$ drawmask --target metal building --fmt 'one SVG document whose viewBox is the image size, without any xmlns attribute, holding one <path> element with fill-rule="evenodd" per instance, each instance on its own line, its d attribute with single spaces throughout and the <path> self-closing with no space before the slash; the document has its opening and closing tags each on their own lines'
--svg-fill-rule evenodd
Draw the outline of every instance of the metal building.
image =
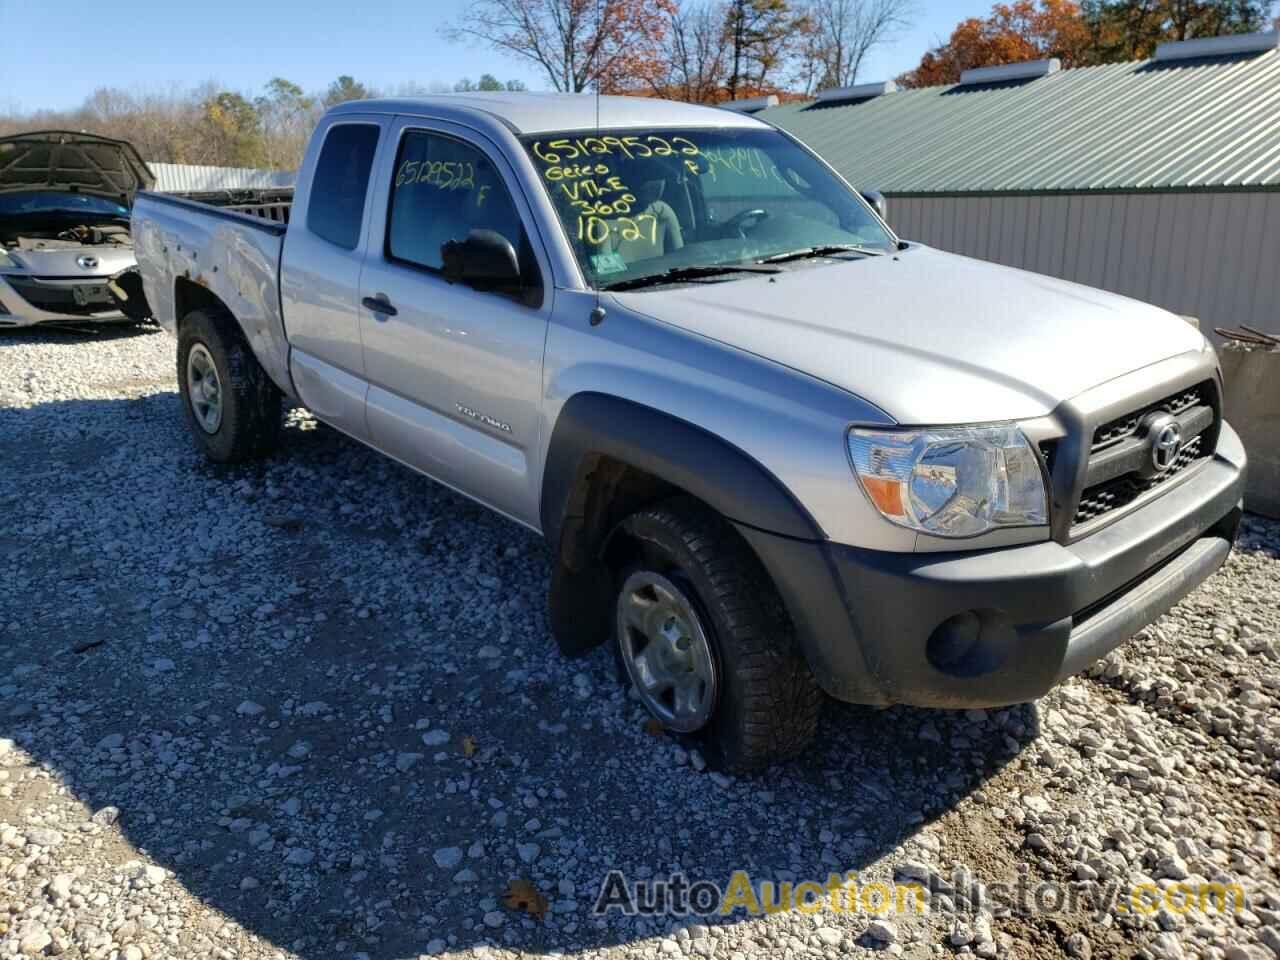
<svg viewBox="0 0 1280 960">
<path fill-rule="evenodd" d="M 148 161 L 147 165 L 152 172 L 156 182 L 154 189 L 159 192 L 173 193 L 206 192 L 224 190 L 273 189 L 293 187 L 296 176 L 295 172 L 257 169 L 181 164 Z"/>
<path fill-rule="evenodd" d="M 1280 326 L 1280 41 L 1274 33 L 1163 45 L 1150 61 L 1065 70 L 1051 60 L 967 72 L 959 85 L 899 91 L 891 82 L 829 91 L 815 102 L 777 106 L 755 113 L 805 140 L 860 189 L 878 189 L 888 198 L 888 217 L 899 235 L 947 250 L 1105 288 L 1200 318 L 1202 330 L 1245 323 L 1274 331 Z"/>
</svg>

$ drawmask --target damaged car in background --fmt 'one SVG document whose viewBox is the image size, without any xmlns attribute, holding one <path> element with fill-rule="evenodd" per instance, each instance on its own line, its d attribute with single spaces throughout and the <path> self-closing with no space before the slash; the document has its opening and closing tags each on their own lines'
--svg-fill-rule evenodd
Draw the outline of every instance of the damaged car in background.
<svg viewBox="0 0 1280 960">
<path fill-rule="evenodd" d="M 138 278 L 129 224 L 130 208 L 136 191 L 150 189 L 155 180 L 132 144 L 93 135 L 61 131 L 43 131 L 0 138 L 0 327 L 19 327 L 49 324 L 150 319 Z"/>
</svg>

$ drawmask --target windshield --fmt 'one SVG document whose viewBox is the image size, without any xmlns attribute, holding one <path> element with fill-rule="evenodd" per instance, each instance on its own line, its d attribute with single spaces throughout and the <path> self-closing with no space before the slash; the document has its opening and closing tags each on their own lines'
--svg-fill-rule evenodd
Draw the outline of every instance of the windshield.
<svg viewBox="0 0 1280 960">
<path fill-rule="evenodd" d="M 704 129 L 606 130 L 590 134 L 546 134 L 523 141 L 554 203 L 589 284 L 600 287 L 625 286 L 636 278 L 678 273 L 686 268 L 749 263 L 813 248 L 852 247 L 879 254 L 893 250 L 894 239 L 862 200 L 803 147 L 773 129 Z"/>
<path fill-rule="evenodd" d="M 109 200 L 97 196 L 55 191 L 32 191 L 0 196 L 0 216 L 59 213 L 128 218 L 130 213 L 127 208 Z"/>
</svg>

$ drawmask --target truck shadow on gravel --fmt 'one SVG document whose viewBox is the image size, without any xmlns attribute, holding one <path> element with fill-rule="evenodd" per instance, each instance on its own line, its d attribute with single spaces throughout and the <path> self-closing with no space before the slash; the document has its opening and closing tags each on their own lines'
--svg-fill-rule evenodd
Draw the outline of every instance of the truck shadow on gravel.
<svg viewBox="0 0 1280 960">
<path fill-rule="evenodd" d="M 0 349 L 10 344 L 21 344 L 72 345 L 81 343 L 125 341 L 135 338 L 157 335 L 163 332 L 159 326 L 149 323 L 116 322 L 96 323 L 87 321 L 80 323 L 75 322 L 44 324 L 33 327 L 0 329 Z"/>
<path fill-rule="evenodd" d="M 1039 734 L 1034 706 L 971 714 L 829 705 L 811 755 L 753 778 L 733 780 L 703 771 L 688 745 L 648 732 L 643 712 L 618 685 L 606 650 L 569 662 L 556 653 L 545 614 L 549 556 L 537 537 L 294 412 L 281 454 L 259 465 L 218 469 L 196 458 L 172 392 L 130 399 L 71 401 L 0 410 L 0 581 L 11 586 L 0 603 L 0 733 L 54 775 L 80 805 L 62 828 L 71 840 L 49 855 L 58 873 L 79 862 L 107 875 L 141 852 L 175 874 L 170 882 L 260 939 L 304 957 L 400 958 L 489 944 L 532 952 L 631 945 L 670 934 L 676 919 L 590 914 L 609 869 L 636 880 L 675 873 L 724 885 L 736 869 L 755 879 L 796 882 L 928 855 L 921 830 L 989 780 Z M 250 946 L 224 937 L 222 916 L 193 907 L 182 952 Z M 530 879 L 550 904 L 541 921 L 503 906 L 509 881 Z M 787 937 L 774 924 L 726 934 L 743 953 L 785 949 Z M 0 798 L 0 820 L 24 821 L 19 803 Z M 711 922 L 737 928 L 742 912 Z"/>
</svg>

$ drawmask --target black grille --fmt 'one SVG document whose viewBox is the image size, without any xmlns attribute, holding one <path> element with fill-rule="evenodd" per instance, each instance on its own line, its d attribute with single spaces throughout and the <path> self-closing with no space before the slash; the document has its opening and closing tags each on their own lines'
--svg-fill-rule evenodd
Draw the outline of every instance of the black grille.
<svg viewBox="0 0 1280 960">
<path fill-rule="evenodd" d="M 1202 457 L 1203 435 L 1196 437 L 1184 444 L 1172 468 L 1147 480 L 1130 474 L 1086 489 L 1077 508 L 1073 521 L 1073 525 L 1081 525 L 1131 503 L 1150 490 L 1176 476 Z"/>
<path fill-rule="evenodd" d="M 1085 473 L 1084 489 L 1072 518 L 1071 531 L 1130 505 L 1214 453 L 1220 425 L 1220 416 L 1217 392 L 1212 381 L 1203 381 L 1098 426 L 1093 432 Z M 1163 413 L 1176 417 L 1182 432 L 1183 445 L 1174 464 L 1165 472 L 1152 475 L 1148 429 L 1157 416 Z"/>
<path fill-rule="evenodd" d="M 1206 384 L 1200 384 L 1136 411 L 1103 424 L 1094 431 L 1091 451 L 1095 452 L 1110 446 L 1136 433 L 1144 418 L 1154 412 L 1162 411 L 1177 415 L 1193 407 L 1208 403 Z"/>
</svg>

